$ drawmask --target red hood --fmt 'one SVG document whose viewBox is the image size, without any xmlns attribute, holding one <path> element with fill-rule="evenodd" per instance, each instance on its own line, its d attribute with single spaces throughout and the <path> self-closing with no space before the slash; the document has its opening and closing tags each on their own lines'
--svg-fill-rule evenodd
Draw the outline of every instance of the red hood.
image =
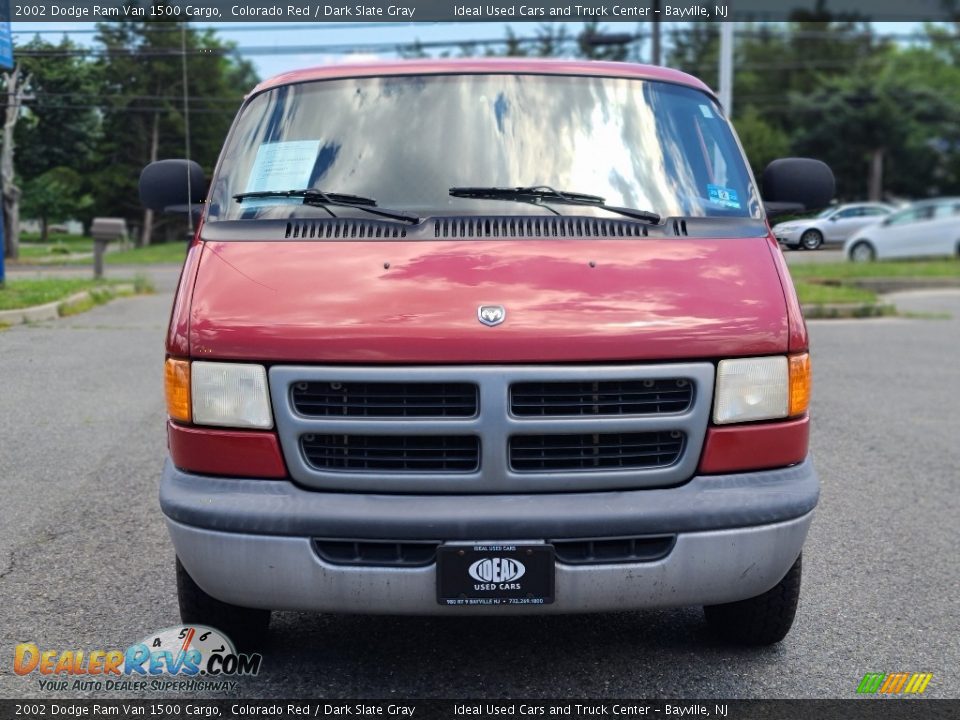
<svg viewBox="0 0 960 720">
<path fill-rule="evenodd" d="M 720 239 L 646 239 L 640 240 L 543 240 L 384 242 L 206 242 L 199 264 L 190 317 L 190 347 L 193 357 L 292 362 L 363 363 L 478 363 L 616 361 L 706 358 L 787 352 L 788 326 L 784 294 L 766 238 Z M 480 304 L 499 304 L 506 308 L 506 322 L 493 328 L 482 325 L 476 315 Z"/>
</svg>

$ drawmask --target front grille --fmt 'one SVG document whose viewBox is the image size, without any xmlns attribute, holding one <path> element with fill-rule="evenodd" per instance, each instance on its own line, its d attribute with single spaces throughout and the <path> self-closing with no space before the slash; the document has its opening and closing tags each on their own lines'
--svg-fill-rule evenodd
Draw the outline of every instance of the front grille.
<svg viewBox="0 0 960 720">
<path fill-rule="evenodd" d="M 566 382 L 535 382 L 514 384 L 511 388 L 511 412 L 519 417 L 648 415 L 684 412 L 688 410 L 693 400 L 693 387 L 691 381 L 685 378 Z"/>
<path fill-rule="evenodd" d="M 711 362 L 529 365 L 514 364 L 405 366 L 273 365 L 268 372 L 277 433 L 292 480 L 305 489 L 359 493 L 474 494 L 509 494 L 623 490 L 670 487 L 686 481 L 695 474 L 709 421 L 715 369 Z"/>
<path fill-rule="evenodd" d="M 339 565 L 382 566 L 404 566 L 411 567 L 428 565 L 434 562 L 438 542 L 434 541 L 413 542 L 369 541 L 352 541 L 313 539 L 314 551 L 326 562 Z"/>
<path fill-rule="evenodd" d="M 644 562 L 652 562 L 666 557 L 674 547 L 676 536 L 672 535 L 635 537 L 553 541 L 555 549 L 557 561 L 567 564 L 598 564 Z"/>
<path fill-rule="evenodd" d="M 476 385 L 465 383 L 397 383 L 375 382 L 315 382 L 299 381 L 292 386 L 292 400 L 295 410 L 302 415 L 310 417 L 416 418 L 442 417 L 474 417 L 478 408 L 478 395 Z"/>
<path fill-rule="evenodd" d="M 301 437 L 301 447 L 307 463 L 315 469 L 329 471 L 374 471 L 405 472 L 415 471 L 438 472 L 473 472 L 479 468 L 480 450 L 479 438 L 470 436 L 432 436 L 422 435 L 394 436 L 308 434 Z"/>
<path fill-rule="evenodd" d="M 563 435 L 533 435 L 511 437 L 509 445 L 510 468 L 519 472 L 591 470 L 610 469 L 647 469 L 670 466 L 678 460 L 682 452 L 685 438 L 681 431 L 661 431 L 660 432 Z"/>
</svg>

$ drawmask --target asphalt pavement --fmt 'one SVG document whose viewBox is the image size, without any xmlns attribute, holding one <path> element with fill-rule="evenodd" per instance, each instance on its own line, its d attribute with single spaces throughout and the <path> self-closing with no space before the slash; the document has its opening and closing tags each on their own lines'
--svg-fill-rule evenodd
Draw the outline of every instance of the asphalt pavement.
<svg viewBox="0 0 960 720">
<path fill-rule="evenodd" d="M 824 490 L 805 552 L 802 600 L 794 629 L 781 645 L 760 650 L 727 647 L 709 635 L 698 609 L 561 617 L 414 618 L 275 614 L 260 676 L 245 680 L 229 695 L 244 697 L 496 698 L 501 697 L 851 697 L 864 672 L 933 672 L 926 696 L 960 698 L 960 565 L 957 561 L 960 467 L 960 292 L 901 294 L 895 302 L 919 318 L 811 322 L 814 365 L 813 452 Z M 178 624 L 172 553 L 156 502 L 165 445 L 161 376 L 164 334 L 176 270 L 150 271 L 161 293 L 115 301 L 78 316 L 0 331 L 0 697 L 115 697 L 114 693 L 40 691 L 36 675 L 21 678 L 12 672 L 13 646 L 28 641 L 50 649 L 122 649 L 153 631 Z"/>
</svg>

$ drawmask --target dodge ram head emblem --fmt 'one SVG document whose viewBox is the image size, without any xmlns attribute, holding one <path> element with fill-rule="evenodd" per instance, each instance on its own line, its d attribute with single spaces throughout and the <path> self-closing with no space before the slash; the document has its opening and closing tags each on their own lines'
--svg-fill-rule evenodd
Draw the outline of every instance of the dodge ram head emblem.
<svg viewBox="0 0 960 720">
<path fill-rule="evenodd" d="M 480 322 L 488 326 L 495 326 L 501 324 L 505 319 L 505 308 L 500 305 L 482 305 L 478 307 L 478 318 Z"/>
</svg>

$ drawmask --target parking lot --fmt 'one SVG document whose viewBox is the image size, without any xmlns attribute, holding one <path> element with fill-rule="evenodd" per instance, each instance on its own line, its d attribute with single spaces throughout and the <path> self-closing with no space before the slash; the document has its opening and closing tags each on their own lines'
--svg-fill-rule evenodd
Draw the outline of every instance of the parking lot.
<svg viewBox="0 0 960 720">
<path fill-rule="evenodd" d="M 245 679 L 231 695 L 246 697 L 803 697 L 851 697 L 864 672 L 933 672 L 926 697 L 959 697 L 960 568 L 956 554 L 960 453 L 960 291 L 901 294 L 896 304 L 918 317 L 856 321 L 819 321 L 810 324 L 815 372 L 813 453 L 823 486 L 820 505 L 805 552 L 802 601 L 795 627 L 781 646 L 755 651 L 722 646 L 708 634 L 698 608 L 598 616 L 450 619 L 276 614 L 260 677 Z M 0 697 L 51 697 L 31 678 L 14 676 L 10 661 L 14 644 L 28 641 L 53 649 L 123 648 L 153 631 L 178 623 L 171 549 L 156 502 L 159 471 L 165 454 L 161 378 L 164 333 L 176 269 L 152 270 L 158 294 L 116 301 L 76 317 L 0 331 L 0 374 L 4 386 L 0 424 L 0 593 L 4 619 L 0 625 Z M 787 253 L 791 257 L 828 256 L 823 253 Z"/>
</svg>

